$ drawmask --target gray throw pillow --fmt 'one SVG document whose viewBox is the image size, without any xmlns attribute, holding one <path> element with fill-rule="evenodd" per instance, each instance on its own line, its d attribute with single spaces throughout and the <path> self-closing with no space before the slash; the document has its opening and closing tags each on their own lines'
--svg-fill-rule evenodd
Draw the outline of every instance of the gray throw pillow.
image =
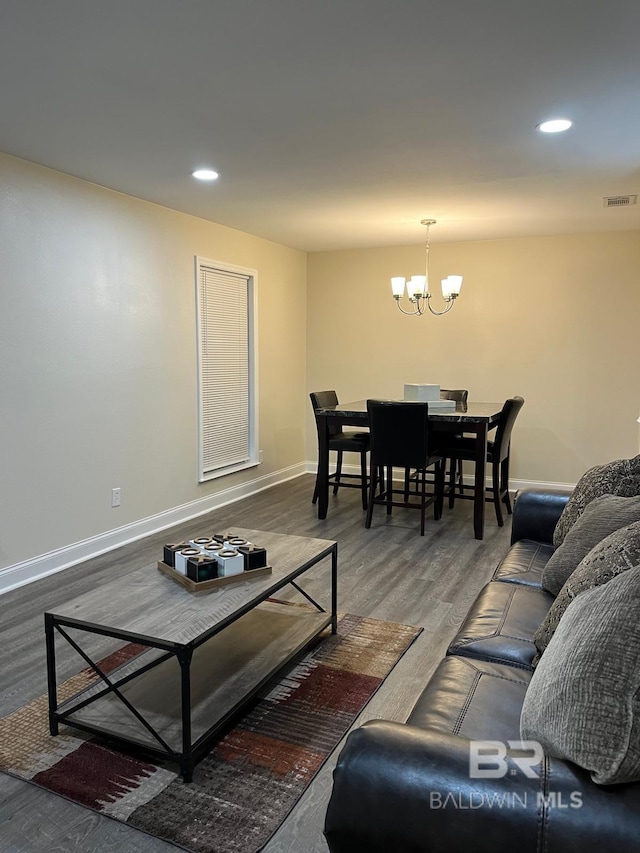
<svg viewBox="0 0 640 853">
<path fill-rule="evenodd" d="M 558 595 L 562 587 L 581 561 L 591 550 L 597 544 L 614 531 L 640 520 L 640 497 L 624 497 L 608 494 L 592 500 L 570 529 L 562 544 L 556 549 L 545 566 L 542 575 L 542 587 L 554 595 Z"/>
<path fill-rule="evenodd" d="M 546 649 L 562 617 L 569 605 L 577 596 L 594 587 L 602 585 L 627 570 L 640 567 L 640 520 L 612 533 L 596 545 L 582 560 L 560 590 L 545 619 L 535 633 L 533 637 L 538 653 L 532 665 L 536 667 L 540 656 Z M 636 500 L 623 498 L 619 500 Z"/>
<path fill-rule="evenodd" d="M 521 714 L 521 739 L 538 741 L 548 755 L 568 760 L 589 771 L 594 782 L 604 784 L 640 781 L 640 567 L 625 572 L 607 583 L 582 593 L 568 607 L 527 688 Z"/>
<path fill-rule="evenodd" d="M 587 506 L 592 500 L 605 494 L 613 494 L 627 497 L 640 495 L 640 454 L 631 459 L 619 459 L 603 465 L 596 466 L 588 470 L 580 479 L 570 497 L 558 521 L 554 531 L 553 544 L 557 547 L 562 543 L 569 530 Z"/>
</svg>

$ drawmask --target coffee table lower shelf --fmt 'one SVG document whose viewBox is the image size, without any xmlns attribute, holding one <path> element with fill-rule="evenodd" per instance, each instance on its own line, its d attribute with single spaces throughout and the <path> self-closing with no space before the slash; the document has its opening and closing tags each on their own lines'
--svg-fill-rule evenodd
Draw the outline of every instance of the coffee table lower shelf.
<svg viewBox="0 0 640 853">
<path fill-rule="evenodd" d="M 132 679 L 119 687 L 119 691 L 146 721 L 158 737 L 154 736 L 114 692 L 106 692 L 102 680 L 58 706 L 55 716 L 58 722 L 143 748 L 153 754 L 179 762 L 185 781 L 190 781 L 194 764 L 207 750 L 218 732 L 230 719 L 265 683 L 298 654 L 331 623 L 331 615 L 309 608 L 269 602 L 262 603 L 194 649 L 189 668 L 190 692 L 190 707 L 185 718 L 182 669 L 175 655 L 139 675 L 135 672 L 167 654 L 162 649 L 150 648 L 110 674 L 110 680 L 117 683 L 129 675 Z M 78 709 L 88 699 L 89 703 Z"/>
</svg>

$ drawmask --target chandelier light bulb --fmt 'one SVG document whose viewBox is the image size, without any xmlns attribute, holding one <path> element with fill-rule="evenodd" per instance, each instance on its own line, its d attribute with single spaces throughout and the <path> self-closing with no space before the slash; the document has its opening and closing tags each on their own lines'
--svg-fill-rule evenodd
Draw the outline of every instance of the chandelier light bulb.
<svg viewBox="0 0 640 853">
<path fill-rule="evenodd" d="M 405 277 L 391 277 L 392 290 L 394 298 L 399 298 L 403 295 L 406 281 Z"/>
</svg>

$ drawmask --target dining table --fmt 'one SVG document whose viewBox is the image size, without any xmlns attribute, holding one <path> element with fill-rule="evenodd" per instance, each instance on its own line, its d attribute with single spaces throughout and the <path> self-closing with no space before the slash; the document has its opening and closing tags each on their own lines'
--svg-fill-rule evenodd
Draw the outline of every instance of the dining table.
<svg viewBox="0 0 640 853">
<path fill-rule="evenodd" d="M 475 488 L 473 506 L 473 522 L 475 539 L 483 540 L 484 531 L 485 505 L 485 480 L 488 433 L 498 425 L 504 403 L 476 402 L 456 403 L 455 411 L 429 410 L 428 419 L 439 431 L 473 434 L 475 444 Z M 318 518 L 323 520 L 327 516 L 329 497 L 329 426 L 356 426 L 367 429 L 369 422 L 366 399 L 357 401 L 319 409 L 315 412 L 318 429 Z"/>
</svg>

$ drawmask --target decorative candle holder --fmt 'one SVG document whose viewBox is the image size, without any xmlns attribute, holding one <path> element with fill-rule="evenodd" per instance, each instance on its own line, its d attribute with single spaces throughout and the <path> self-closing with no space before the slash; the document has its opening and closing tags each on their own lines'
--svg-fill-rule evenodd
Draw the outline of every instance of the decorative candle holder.
<svg viewBox="0 0 640 853">
<path fill-rule="evenodd" d="M 205 546 L 211 542 L 211 537 L 198 537 L 193 539 L 189 540 L 189 544 L 193 547 L 197 548 L 200 550 L 204 550 Z"/>
<path fill-rule="evenodd" d="M 223 545 L 214 539 L 210 539 L 209 544 L 202 549 L 202 553 L 206 556 L 216 558 L 219 552 L 223 547 Z"/>
<path fill-rule="evenodd" d="M 217 556 L 218 564 L 218 576 L 223 577 L 228 577 L 232 575 L 241 574 L 244 570 L 244 556 L 234 549 L 228 548 L 224 548 L 219 551 Z"/>
<path fill-rule="evenodd" d="M 265 548 L 259 547 L 249 543 L 248 545 L 239 547 L 238 550 L 243 557 L 244 561 L 244 570 L 247 571 L 265 567 L 267 564 L 267 553 Z"/>
<path fill-rule="evenodd" d="M 201 556 L 201 552 L 197 548 L 187 547 L 175 552 L 174 561 L 174 567 L 177 572 L 186 576 L 186 565 L 189 558 Z"/>
<path fill-rule="evenodd" d="M 191 545 L 187 542 L 180 542 L 182 543 L 168 544 L 163 546 L 163 559 L 164 563 L 175 569 L 175 553 Z"/>
<path fill-rule="evenodd" d="M 220 533 L 214 533 L 211 538 L 217 541 L 222 544 L 227 541 L 231 538 L 236 538 L 236 534 L 232 532 L 227 531 Z"/>
<path fill-rule="evenodd" d="M 186 563 L 186 576 L 195 582 L 200 582 L 210 580 L 218 577 L 218 568 L 219 570 L 218 560 L 214 557 L 209 557 L 201 554 L 198 556 L 189 558 Z"/>
</svg>

